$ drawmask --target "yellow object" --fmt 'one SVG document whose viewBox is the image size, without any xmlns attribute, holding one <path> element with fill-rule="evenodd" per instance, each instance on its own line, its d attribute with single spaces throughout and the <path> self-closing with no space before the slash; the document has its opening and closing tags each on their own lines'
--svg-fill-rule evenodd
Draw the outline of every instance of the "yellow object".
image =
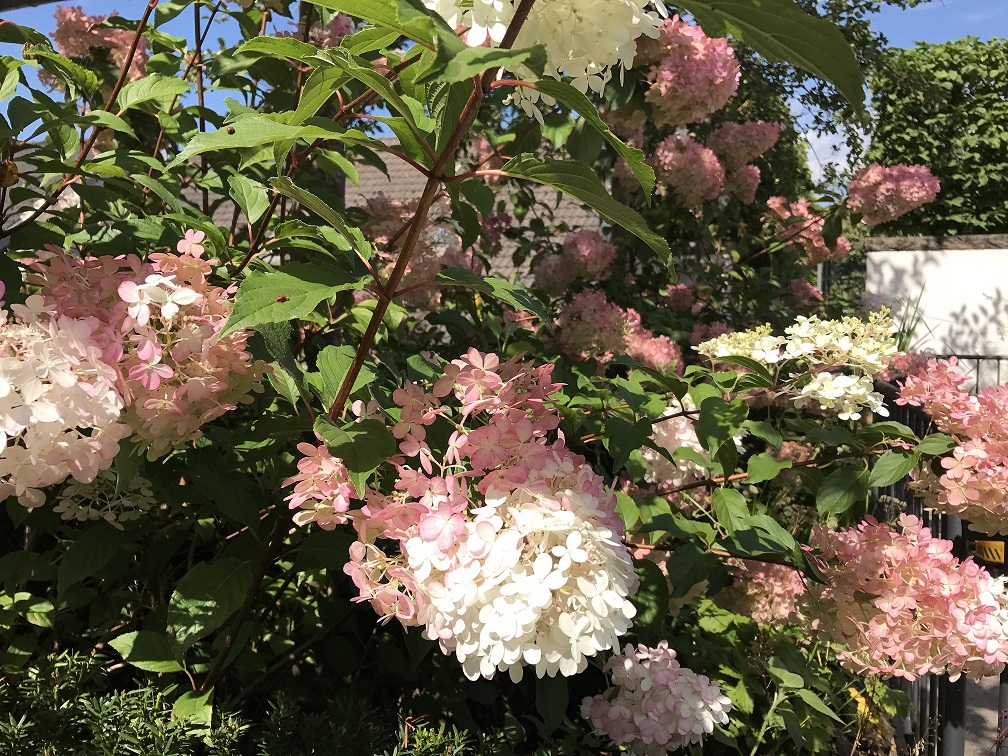
<svg viewBox="0 0 1008 756">
<path fill-rule="evenodd" d="M 990 541 L 982 540 L 976 542 L 975 556 L 979 559 L 992 564 L 1005 564 L 1005 546 L 1003 541 Z"/>
</svg>

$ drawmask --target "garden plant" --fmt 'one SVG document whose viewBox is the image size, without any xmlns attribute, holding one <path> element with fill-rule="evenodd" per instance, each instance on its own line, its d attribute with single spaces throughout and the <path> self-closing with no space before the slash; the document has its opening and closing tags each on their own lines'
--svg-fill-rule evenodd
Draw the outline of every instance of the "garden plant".
<svg viewBox="0 0 1008 756">
<path fill-rule="evenodd" d="M 893 719 L 908 707 L 886 678 L 997 676 L 1008 661 L 1008 603 L 1003 582 L 872 491 L 906 479 L 928 507 L 963 517 L 977 532 L 1008 533 L 1008 389 L 971 393 L 958 363 L 899 352 L 892 315 L 826 296 L 815 286 L 817 265 L 844 258 L 860 236 L 936 199 L 942 187 L 925 165 L 863 164 L 839 189 L 812 186 L 789 108 L 796 82 L 817 82 L 816 103 L 864 118 L 863 64 L 875 54 L 864 29 L 784 0 L 480 0 L 150 1 L 138 20 L 59 7 L 53 36 L 0 20 L 0 271 L 4 302 L 0 318 L 0 494 L 0 754 L 442 754 L 889 753 Z M 420 179 L 416 196 L 353 194 L 364 170 Z M 932 419 L 927 435 L 888 419 L 879 381 Z"/>
</svg>

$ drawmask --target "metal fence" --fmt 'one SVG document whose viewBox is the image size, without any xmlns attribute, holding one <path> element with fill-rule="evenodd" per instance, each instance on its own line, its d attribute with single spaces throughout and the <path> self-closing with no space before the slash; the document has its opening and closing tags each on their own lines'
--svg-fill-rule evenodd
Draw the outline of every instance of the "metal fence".
<svg viewBox="0 0 1008 756">
<path fill-rule="evenodd" d="M 912 682 L 896 678 L 891 683 L 906 693 L 911 703 L 909 716 L 897 724 L 898 752 L 917 756 L 964 756 L 966 741 L 966 688 L 968 681 L 961 677 L 955 682 L 950 682 L 947 676 L 928 675 Z M 956 516 L 939 514 L 925 509 L 922 502 L 909 488 L 906 480 L 875 491 L 875 514 L 881 518 L 902 511 L 918 516 L 935 536 L 954 541 L 953 554 L 962 560 L 974 552 L 977 540 L 990 542 L 991 536 L 972 533 L 966 523 Z M 908 426 L 919 438 L 935 430 L 928 415 L 917 408 L 895 404 L 899 389 L 891 384 L 878 383 L 875 388 L 884 396 L 890 419 Z M 1002 362 L 1008 377 L 1008 358 L 997 356 L 963 355 L 958 358 L 964 369 L 975 377 L 975 389 L 1001 384 Z M 1008 669 L 1000 678 L 998 726 L 997 733 L 974 733 L 995 746 L 985 746 L 981 752 L 1008 756 L 1008 737 L 1004 737 L 1008 727 Z M 1002 564 L 990 563 L 984 564 L 998 575 L 1005 571 L 1004 554 L 1008 547 L 1001 546 Z"/>
</svg>

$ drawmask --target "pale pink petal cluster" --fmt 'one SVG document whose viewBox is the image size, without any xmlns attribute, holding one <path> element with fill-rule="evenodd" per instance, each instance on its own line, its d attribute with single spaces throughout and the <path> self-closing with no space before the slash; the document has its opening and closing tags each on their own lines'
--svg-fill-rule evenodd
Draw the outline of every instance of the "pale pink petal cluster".
<svg viewBox="0 0 1008 756">
<path fill-rule="evenodd" d="M 705 147 L 689 136 L 670 135 L 659 144 L 650 162 L 656 173 L 657 182 L 668 186 L 674 191 L 677 198 L 685 207 L 692 208 L 700 206 L 703 202 L 715 199 L 723 192 L 725 180 L 725 172 L 713 151 Z"/>
<path fill-rule="evenodd" d="M 761 170 L 755 165 L 746 165 L 725 175 L 724 191 L 740 200 L 743 204 L 750 204 L 754 202 L 761 179 Z"/>
<path fill-rule="evenodd" d="M 16 496 L 23 506 L 34 508 L 46 503 L 44 488 L 71 478 L 80 483 L 91 483 L 101 471 L 110 467 L 119 449 L 119 442 L 130 434 L 130 427 L 120 422 L 124 401 L 116 385 L 116 372 L 102 360 L 102 350 L 96 334 L 101 325 L 95 318 L 57 315 L 39 295 L 32 295 L 18 310 L 20 317 L 13 318 L 0 309 L 0 430 L 4 443 L 0 457 L 0 497 Z"/>
<path fill-rule="evenodd" d="M 57 51 L 64 56 L 78 61 L 94 56 L 96 51 L 107 58 L 116 69 L 121 70 L 126 62 L 126 56 L 132 45 L 134 33 L 127 29 L 98 27 L 108 18 L 119 14 L 93 15 L 85 14 L 80 6 L 58 6 L 55 12 L 56 28 L 52 35 Z M 146 75 L 146 66 L 149 55 L 147 49 L 148 39 L 142 35 L 127 72 L 127 80 L 136 80 Z M 57 87 L 58 79 L 40 69 L 39 78 L 48 86 Z"/>
<path fill-rule="evenodd" d="M 627 330 L 624 336 L 624 347 L 626 354 L 646 366 L 663 371 L 673 370 L 681 375 L 685 368 L 681 348 L 666 335 L 657 335 L 643 327 L 639 312 L 629 307 L 626 311 L 627 323 Z"/>
<path fill-rule="evenodd" d="M 847 206 L 852 212 L 860 214 L 864 223 L 870 227 L 893 220 L 935 199 L 940 191 L 940 182 L 926 166 L 902 164 L 886 167 L 873 163 L 859 170 L 851 180 L 847 188 Z"/>
<path fill-rule="evenodd" d="M 734 329 L 725 323 L 720 321 L 715 321 L 711 323 L 695 323 L 687 340 L 691 345 L 696 346 L 700 344 L 729 334 L 734 333 Z"/>
<path fill-rule="evenodd" d="M 298 473 L 282 482 L 284 487 L 294 487 L 294 491 L 285 498 L 292 510 L 300 510 L 292 517 L 296 525 L 303 526 L 313 522 L 325 530 L 330 530 L 347 521 L 352 499 L 359 497 L 349 478 L 347 470 L 342 460 L 333 456 L 324 445 L 315 445 L 305 442 L 297 445 L 302 457 L 297 461 Z"/>
<path fill-rule="evenodd" d="M 770 123 L 761 121 L 726 122 L 714 129 L 705 140 L 705 145 L 715 152 L 727 171 L 735 171 L 750 163 L 775 145 L 785 127 L 783 123 Z"/>
<path fill-rule="evenodd" d="M 585 290 L 577 294 L 570 303 L 564 306 L 556 323 L 554 341 L 561 352 L 573 358 L 592 358 L 602 361 L 607 361 L 617 354 L 623 353 L 628 325 L 626 312 L 606 297 L 601 291 Z"/>
<path fill-rule="evenodd" d="M 245 345 L 250 332 L 243 330 L 221 335 L 232 308 L 233 291 L 209 284 L 214 262 L 203 258 L 203 232 L 189 231 L 178 245 L 178 253 L 153 253 L 145 263 L 136 256 L 74 258 L 59 248 L 48 247 L 31 265 L 47 306 L 70 317 L 95 319 L 95 336 L 103 361 L 114 369 L 116 387 L 126 404 L 122 418 L 152 458 L 201 436 L 201 426 L 250 401 L 252 392 L 260 391 L 266 365 L 253 361 Z"/>
<path fill-rule="evenodd" d="M 952 555 L 953 542 L 933 537 L 916 517 L 904 514 L 900 518 L 901 533 L 869 517 L 857 527 L 837 532 L 815 527 L 810 545 L 819 551 L 813 556 L 827 581 L 809 585 L 800 602 L 800 611 L 819 639 L 833 642 L 845 647 L 836 653 L 841 664 L 860 673 L 894 675 L 912 680 L 924 674 L 948 674 L 953 680 L 963 674 L 972 679 L 999 674 L 1008 660 L 1008 602 L 1004 578 L 996 579 L 971 559 L 960 561 Z"/>
<path fill-rule="evenodd" d="M 793 312 L 804 314 L 819 311 L 823 305 L 823 295 L 819 288 L 803 278 L 795 278 L 790 281 L 783 295 L 783 301 Z"/>
<path fill-rule="evenodd" d="M 409 382 L 393 394 L 401 416 L 393 428 L 401 453 L 390 460 L 397 471 L 393 494 L 368 493 L 365 506 L 350 513 L 358 536 L 345 569 L 357 587 L 360 601 L 369 601 L 384 621 L 393 617 L 406 625 L 417 625 L 448 654 L 455 654 L 468 678 L 489 677 L 505 670 L 513 680 L 521 680 L 525 667 L 534 667 L 537 676 L 572 675 L 586 668 L 588 656 L 613 647 L 630 627 L 635 608 L 627 599 L 638 586 L 629 554 L 621 542 L 622 532 L 614 497 L 583 458 L 567 450 L 562 439 L 547 441 L 560 423 L 550 397 L 561 388 L 551 380 L 553 365 L 534 366 L 515 357 L 503 362 L 495 355 L 473 350 L 444 367 L 440 378 L 427 388 Z M 444 452 L 430 449 L 427 428 L 446 420 L 454 427 Z"/>
<path fill-rule="evenodd" d="M 973 397 L 967 389 L 971 380 L 955 359 L 947 360 L 929 359 L 924 367 L 910 373 L 902 384 L 898 403 L 922 407 L 932 418 L 939 431 L 952 435 L 957 444 L 950 454 L 940 459 L 940 470 L 926 464 L 917 470 L 914 486 L 924 498 L 927 505 L 941 511 L 958 515 L 969 522 L 972 530 L 993 534 L 1008 534 L 1008 447 L 1008 384 L 983 390 Z M 909 371 L 915 367 L 908 361 L 904 366 Z"/>
<path fill-rule="evenodd" d="M 823 236 L 824 218 L 804 199 L 799 199 L 789 203 L 786 198 L 780 196 L 770 197 L 767 203 L 768 213 L 765 219 L 770 227 L 784 243 L 801 248 L 812 265 L 842 258 L 850 252 L 851 246 L 849 241 L 843 237 L 838 237 L 834 248 L 830 248 Z"/>
<path fill-rule="evenodd" d="M 702 121 L 725 105 L 737 90 L 741 69 L 732 49 L 725 38 L 709 38 L 699 26 L 687 23 L 677 15 L 664 21 L 655 40 L 644 39 L 640 43 L 635 65 L 648 67 L 647 76 L 650 86 L 644 98 L 652 105 L 655 122 L 659 125 L 679 126 Z"/>
<path fill-rule="evenodd" d="M 693 287 L 681 283 L 669 285 L 662 294 L 662 302 L 670 309 L 676 312 L 689 312 L 694 305 L 696 293 Z"/>
<path fill-rule="evenodd" d="M 561 253 L 547 255 L 540 259 L 532 270 L 536 286 L 553 295 L 559 295 L 566 291 L 576 278 L 580 277 L 590 281 L 601 281 L 607 279 L 610 274 L 609 268 L 616 255 L 616 248 L 596 231 L 583 230 L 569 233 L 563 241 Z"/>
<path fill-rule="evenodd" d="M 604 668 L 613 685 L 606 692 L 583 700 L 581 706 L 581 715 L 590 722 L 595 732 L 637 756 L 662 756 L 677 749 L 700 743 L 704 737 L 712 733 L 716 725 L 727 725 L 732 704 L 729 698 L 722 694 L 720 684 L 680 665 L 673 650 L 664 639 L 652 649 L 640 643 L 636 648 L 628 643 L 622 653 L 612 656 Z"/>
<path fill-rule="evenodd" d="M 805 590 L 805 584 L 800 572 L 788 566 L 771 563 L 732 559 L 727 561 L 731 569 L 733 583 L 731 587 L 717 594 L 717 602 L 737 613 L 749 616 L 760 626 L 772 626 L 787 622 L 796 608 L 796 600 Z"/>
</svg>

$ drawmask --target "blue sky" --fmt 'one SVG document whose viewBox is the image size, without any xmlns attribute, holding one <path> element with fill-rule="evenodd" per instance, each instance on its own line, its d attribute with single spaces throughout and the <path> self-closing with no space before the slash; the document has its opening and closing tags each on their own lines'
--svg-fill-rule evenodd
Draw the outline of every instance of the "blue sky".
<svg viewBox="0 0 1008 756">
<path fill-rule="evenodd" d="M 1008 0 L 933 0 L 908 10 L 885 8 L 874 23 L 889 39 L 891 44 L 898 46 L 910 46 L 916 41 L 940 42 L 971 35 L 986 39 L 996 36 L 1008 37 Z M 115 10 L 128 18 L 139 18 L 146 4 L 144 0 L 68 0 L 68 4 L 81 5 L 85 12 L 92 14 L 105 13 Z M 53 4 L 4 13 L 4 18 L 48 32 L 54 27 L 52 15 L 57 2 Z M 174 22 L 180 26 L 169 31 L 183 33 L 190 30 L 191 22 L 186 18 Z"/>
</svg>

